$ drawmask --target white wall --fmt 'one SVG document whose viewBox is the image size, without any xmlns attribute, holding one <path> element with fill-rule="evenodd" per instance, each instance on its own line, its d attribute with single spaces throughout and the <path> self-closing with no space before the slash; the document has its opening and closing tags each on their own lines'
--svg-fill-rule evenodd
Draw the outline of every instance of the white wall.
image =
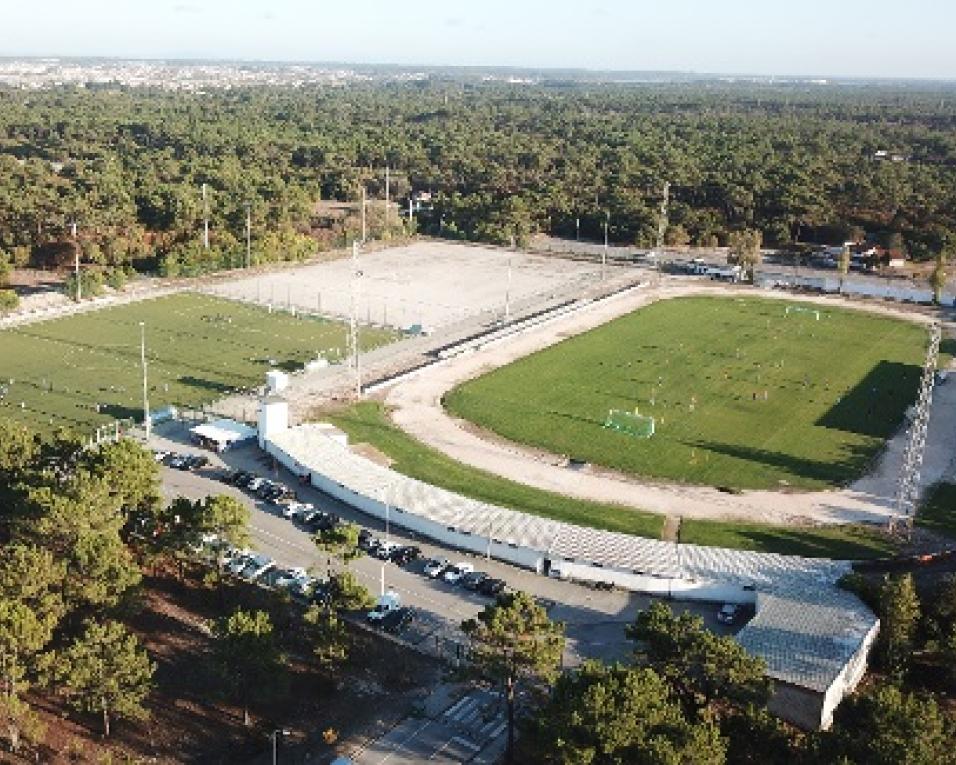
<svg viewBox="0 0 956 765">
<path fill-rule="evenodd" d="M 559 578 L 587 582 L 609 583 L 627 590 L 665 597 L 708 602 L 720 602 L 746 604 L 755 603 L 756 593 L 735 585 L 707 580 L 694 580 L 658 577 L 626 571 L 559 559 L 550 561 L 550 574 Z"/>
<path fill-rule="evenodd" d="M 867 658 L 879 631 L 880 624 L 878 620 L 864 638 L 856 652 L 827 690 L 823 701 L 820 725 L 822 729 L 827 730 L 832 724 L 834 712 L 845 696 L 853 692 L 865 674 L 867 666 Z"/>
</svg>

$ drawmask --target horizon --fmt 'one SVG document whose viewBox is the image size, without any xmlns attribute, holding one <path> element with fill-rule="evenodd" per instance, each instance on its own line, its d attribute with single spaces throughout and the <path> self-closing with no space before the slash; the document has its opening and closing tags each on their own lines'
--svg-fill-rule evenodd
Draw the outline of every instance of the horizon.
<svg viewBox="0 0 956 765">
<path fill-rule="evenodd" d="M 102 1 L 39 0 L 6 11 L 7 22 L 0 31 L 0 56 L 9 59 L 81 59 L 226 62 L 390 67 L 582 71 L 594 73 L 667 73 L 697 76 L 956 81 L 956 51 L 949 43 L 946 31 L 956 25 L 956 9 L 930 0 L 912 0 L 904 17 L 889 0 L 849 0 L 837 6 L 824 0 L 808 0 L 798 12 L 753 0 L 733 0 L 719 9 L 698 0 L 674 0 L 665 7 L 648 8 L 648 3 L 602 0 L 587 9 L 567 2 L 486 0 L 480 7 L 450 7 L 435 0 L 422 0 L 411 9 L 373 0 L 356 0 L 347 7 L 296 0 L 275 0 L 267 5 L 254 1 L 159 2 L 147 9 Z M 38 15 L 57 20 L 54 25 L 36 25 Z"/>
</svg>

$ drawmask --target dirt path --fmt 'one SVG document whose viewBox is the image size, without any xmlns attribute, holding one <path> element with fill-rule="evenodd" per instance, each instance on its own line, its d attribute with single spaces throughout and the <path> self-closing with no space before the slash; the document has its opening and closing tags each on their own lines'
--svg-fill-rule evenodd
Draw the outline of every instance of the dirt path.
<svg viewBox="0 0 956 765">
<path fill-rule="evenodd" d="M 530 331 L 432 367 L 390 389 L 385 397 L 395 423 L 422 441 L 461 462 L 537 488 L 594 501 L 614 503 L 678 517 L 744 520 L 776 524 L 869 522 L 881 524 L 894 514 L 895 483 L 905 442 L 905 432 L 892 439 L 874 471 L 845 489 L 821 492 L 793 493 L 770 491 L 748 491 L 738 495 L 723 493 L 713 488 L 650 483 L 608 470 L 568 470 L 559 456 L 543 453 L 489 436 L 448 415 L 441 405 L 442 396 L 457 384 L 604 323 L 659 299 L 716 292 L 714 286 L 667 280 L 658 288 L 633 290 Z M 956 449 L 956 382 L 952 379 L 936 388 L 922 479 L 924 487 L 953 472 Z M 721 288 L 722 293 L 811 302 L 836 307 L 850 307 L 927 323 L 931 316 L 876 304 L 855 304 L 839 298 L 801 296 L 746 288 Z"/>
</svg>

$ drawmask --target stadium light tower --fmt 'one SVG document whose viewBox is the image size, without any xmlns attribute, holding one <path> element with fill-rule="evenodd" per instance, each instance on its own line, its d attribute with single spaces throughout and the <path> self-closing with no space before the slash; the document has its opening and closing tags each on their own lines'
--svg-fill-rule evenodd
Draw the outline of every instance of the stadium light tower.
<svg viewBox="0 0 956 765">
<path fill-rule="evenodd" d="M 663 194 L 658 225 L 658 231 L 656 247 L 656 265 L 659 274 L 661 267 L 661 255 L 662 255 L 668 221 L 668 213 L 670 189 L 670 183 L 665 180 L 663 188 Z"/>
<path fill-rule="evenodd" d="M 907 529 L 911 528 L 914 519 L 920 492 L 920 475 L 924 454 L 932 400 L 935 374 L 941 337 L 941 327 L 937 322 L 931 328 L 929 345 L 924 363 L 919 393 L 903 459 L 896 498 L 896 509 L 899 516 L 890 522 L 891 531 L 897 520 L 903 522 Z"/>
<path fill-rule="evenodd" d="M 367 200 L 367 193 L 363 182 L 362 188 L 361 209 L 361 240 L 363 244 L 367 241 L 367 220 L 366 216 Z"/>
<path fill-rule="evenodd" d="M 148 398 L 148 371 L 146 356 L 145 331 L 145 322 L 138 322 L 141 330 L 141 363 L 143 379 L 143 401 L 144 423 L 147 444 L 151 437 L 151 422 Z"/>
<path fill-rule="evenodd" d="M 349 347 L 355 383 L 355 394 L 357 399 L 361 398 L 362 391 L 359 344 L 359 335 L 357 323 L 357 308 L 359 285 L 359 279 L 362 275 L 358 268 L 358 242 L 353 241 L 352 252 L 350 291 Z"/>
<path fill-rule="evenodd" d="M 203 234 L 203 245 L 204 249 L 208 250 L 210 245 L 209 236 L 209 216 L 208 207 L 207 184 L 203 182 L 202 187 L 203 219 L 204 223 Z"/>
<path fill-rule="evenodd" d="M 248 269 L 251 265 L 251 202 L 245 202 L 246 220 L 246 268 Z"/>
<path fill-rule="evenodd" d="M 71 223 L 71 233 L 74 245 L 75 265 L 76 299 L 77 304 L 81 301 L 81 289 L 80 266 L 80 248 L 77 239 L 77 223 L 74 219 Z"/>
<path fill-rule="evenodd" d="M 385 235 L 388 235 L 389 214 L 390 196 L 390 169 L 388 165 L 386 165 L 385 170 L 385 210 L 384 217 Z"/>
<path fill-rule="evenodd" d="M 606 210 L 606 215 L 604 225 L 604 246 L 602 255 L 601 278 L 602 283 L 605 279 L 606 269 L 608 255 L 609 241 L 609 228 L 610 212 Z"/>
</svg>

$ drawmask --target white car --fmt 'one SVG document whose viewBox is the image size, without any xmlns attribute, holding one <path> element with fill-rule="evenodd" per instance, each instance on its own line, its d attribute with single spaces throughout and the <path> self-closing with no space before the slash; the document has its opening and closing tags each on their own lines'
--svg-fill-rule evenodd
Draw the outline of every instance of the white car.
<svg viewBox="0 0 956 765">
<path fill-rule="evenodd" d="M 300 519 L 307 515 L 307 513 L 314 511 L 314 507 L 311 503 L 291 502 L 283 507 L 282 512 L 283 517 L 290 520 Z"/>
<path fill-rule="evenodd" d="M 308 573 L 304 568 L 298 567 L 293 567 L 282 572 L 278 575 L 275 581 L 275 587 L 285 589 L 291 589 L 301 582 L 308 580 L 310 578 Z"/>
<path fill-rule="evenodd" d="M 433 558 L 426 562 L 424 569 L 424 574 L 430 578 L 438 578 L 441 573 L 451 564 L 446 558 Z"/>
<path fill-rule="evenodd" d="M 377 622 L 382 620 L 385 616 L 401 607 L 401 602 L 399 594 L 393 590 L 389 590 L 380 598 L 375 608 L 367 613 L 367 619 L 371 622 Z"/>
<path fill-rule="evenodd" d="M 229 560 L 226 566 L 227 571 L 234 575 L 239 575 L 249 563 L 252 556 L 252 552 L 248 550 L 242 550 L 236 552 Z"/>
<path fill-rule="evenodd" d="M 275 561 L 267 556 L 260 554 L 252 554 L 247 560 L 247 564 L 244 569 L 240 572 L 240 576 L 250 582 L 255 581 L 261 577 L 266 572 L 275 567 Z"/>
<path fill-rule="evenodd" d="M 446 583 L 453 584 L 458 584 L 465 575 L 474 572 L 474 565 L 464 562 L 460 562 L 452 566 L 448 567 L 442 574 L 442 578 Z"/>
<path fill-rule="evenodd" d="M 265 483 L 266 479 L 259 477 L 255 477 L 246 485 L 246 489 L 251 493 L 257 492 L 260 487 Z"/>
</svg>

